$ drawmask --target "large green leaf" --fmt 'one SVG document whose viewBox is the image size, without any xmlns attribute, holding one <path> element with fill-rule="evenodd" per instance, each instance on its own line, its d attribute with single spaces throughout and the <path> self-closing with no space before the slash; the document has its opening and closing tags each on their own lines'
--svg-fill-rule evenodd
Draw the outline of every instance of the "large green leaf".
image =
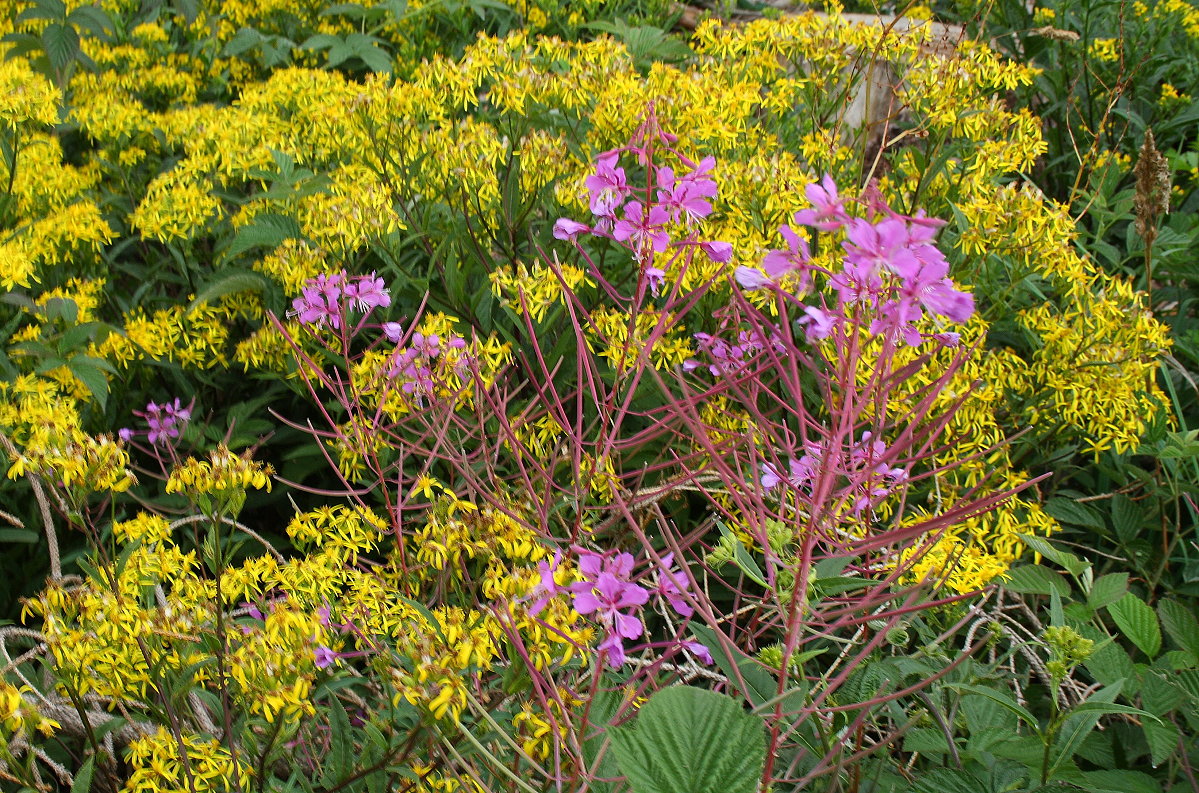
<svg viewBox="0 0 1199 793">
<path fill-rule="evenodd" d="M 1121 599 L 1127 591 L 1129 573 L 1110 573 L 1102 576 L 1095 580 L 1088 594 L 1088 605 L 1093 609 L 1099 609 L 1107 606 Z"/>
<path fill-rule="evenodd" d="M 1048 595 L 1055 591 L 1060 595 L 1070 595 L 1070 586 L 1068 582 L 1060 573 L 1040 565 L 1024 565 L 1009 569 L 1006 574 L 1006 579 L 1003 584 L 1004 588 L 1022 594 Z"/>
<path fill-rule="evenodd" d="M 56 22 L 48 25 L 43 31 L 41 37 L 41 42 L 51 66 L 56 72 L 60 72 L 80 54 L 80 41 L 77 31 L 71 26 Z"/>
<path fill-rule="evenodd" d="M 1161 648 L 1162 637 L 1157 618 L 1152 609 L 1142 600 L 1133 593 L 1127 593 L 1122 599 L 1108 606 L 1108 610 L 1120 631 L 1150 658 L 1156 657 Z"/>
<path fill-rule="evenodd" d="M 621 772 L 629 781 L 632 793 L 755 793 L 764 768 L 766 755 L 766 730 L 761 719 L 747 712 L 734 700 L 728 696 L 688 686 L 675 686 L 658 692 L 643 706 L 635 724 L 612 730 L 612 749 Z"/>
<path fill-rule="evenodd" d="M 1158 605 L 1157 612 L 1161 620 L 1161 624 L 1165 631 L 1177 645 L 1199 659 L 1199 622 L 1192 611 L 1174 600 L 1163 600 Z"/>
<path fill-rule="evenodd" d="M 255 247 L 263 246 L 274 248 L 288 239 L 303 237 L 299 224 L 292 218 L 282 215 L 270 213 L 265 213 L 258 216 L 250 223 L 238 230 L 234 239 L 225 253 L 227 259 L 232 259 Z"/>
</svg>

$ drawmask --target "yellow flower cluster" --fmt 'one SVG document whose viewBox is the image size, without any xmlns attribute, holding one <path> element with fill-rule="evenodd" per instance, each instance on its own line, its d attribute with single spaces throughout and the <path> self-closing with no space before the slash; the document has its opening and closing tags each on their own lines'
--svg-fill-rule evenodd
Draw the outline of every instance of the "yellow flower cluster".
<svg viewBox="0 0 1199 793">
<path fill-rule="evenodd" d="M 242 790 L 250 789 L 254 774 L 253 768 L 245 762 L 235 763 L 228 749 L 216 739 L 193 733 L 185 733 L 178 737 L 165 727 L 160 727 L 156 732 L 132 741 L 126 750 L 126 758 L 132 769 L 132 773 L 122 789 L 122 793 L 220 793 L 227 790 L 233 785 Z"/>
<path fill-rule="evenodd" d="M 254 489 L 264 489 L 270 492 L 273 467 L 253 461 L 247 456 L 236 455 L 222 445 L 211 452 L 207 461 L 188 458 L 171 471 L 166 487 L 166 492 L 194 495 L 222 495 Z"/>
<path fill-rule="evenodd" d="M 44 736 L 51 737 L 60 727 L 59 723 L 40 714 L 37 708 L 23 696 L 33 691 L 26 686 L 18 688 L 0 678 L 0 740 L 6 741 L 11 736 L 17 736 L 31 726 Z"/>
<path fill-rule="evenodd" d="M 7 475 L 10 480 L 28 474 L 34 474 L 69 490 L 80 490 L 86 492 L 123 492 L 137 481 L 128 467 L 130 460 L 123 443 L 110 436 L 93 436 L 74 429 L 69 434 L 51 439 L 46 444 L 26 445 L 24 452 L 11 462 Z"/>
<path fill-rule="evenodd" d="M 582 268 L 569 264 L 550 266 L 535 264 L 530 267 L 520 264 L 513 270 L 498 268 L 490 274 L 492 290 L 503 306 L 511 307 L 515 312 L 531 317 L 534 322 L 543 322 L 552 308 L 563 304 L 564 297 L 567 293 L 576 294 L 583 286 L 594 287 L 594 283 Z"/>
</svg>

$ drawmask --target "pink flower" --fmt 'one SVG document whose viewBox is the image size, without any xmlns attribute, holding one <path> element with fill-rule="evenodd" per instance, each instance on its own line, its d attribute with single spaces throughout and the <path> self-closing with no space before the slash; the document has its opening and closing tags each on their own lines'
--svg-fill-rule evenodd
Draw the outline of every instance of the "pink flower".
<svg viewBox="0 0 1199 793">
<path fill-rule="evenodd" d="M 587 177 L 585 184 L 590 193 L 590 209 L 598 218 L 615 218 L 616 210 L 623 202 L 629 190 L 624 169 L 616 166 L 620 152 L 612 151 L 602 154 L 598 159 L 595 173 Z"/>
<path fill-rule="evenodd" d="M 166 444 L 180 436 L 182 430 L 190 420 L 192 403 L 184 407 L 178 397 L 173 402 L 160 405 L 154 402 L 148 403 L 144 411 L 131 411 L 135 415 L 145 419 L 148 426 L 147 439 L 153 445 Z M 129 440 L 136 434 L 132 430 L 122 431 L 122 440 Z"/>
<path fill-rule="evenodd" d="M 838 324 L 839 316 L 813 306 L 804 306 L 805 316 L 799 319 L 799 325 L 806 327 L 806 336 L 810 339 L 823 339 L 832 334 Z"/>
<path fill-rule="evenodd" d="M 657 193 L 658 202 L 669 209 L 671 219 L 677 221 L 681 219 L 689 224 L 706 217 L 712 210 L 712 206 L 705 198 L 716 195 L 716 187 L 714 182 L 706 178 L 694 178 L 694 173 L 676 181 L 672 169 L 668 167 L 659 167 L 656 173 L 659 189 Z"/>
<path fill-rule="evenodd" d="M 698 660 L 705 665 L 712 665 L 714 660 L 708 648 L 700 642 L 693 641 L 683 642 L 683 647 Z"/>
<path fill-rule="evenodd" d="M 563 240 L 572 240 L 576 238 L 578 234 L 590 232 L 592 228 L 586 224 L 582 223 L 563 217 L 556 221 L 553 228 L 553 235 L 556 239 Z"/>
<path fill-rule="evenodd" d="M 387 322 L 382 324 L 382 329 L 384 334 L 388 340 L 394 343 L 398 343 L 403 338 L 403 328 L 401 324 L 397 322 Z"/>
<path fill-rule="evenodd" d="M 656 592 L 660 598 L 665 599 L 680 616 L 689 617 L 693 614 L 693 609 L 686 601 L 683 596 L 689 589 L 689 581 L 681 571 L 672 570 L 674 561 L 673 553 L 668 553 L 661 559 L 661 570 L 659 571 Z"/>
<path fill-rule="evenodd" d="M 557 584 L 556 575 L 560 565 L 562 556 L 561 551 L 556 551 L 551 563 L 544 560 L 538 562 L 539 583 L 529 595 L 534 599 L 527 612 L 529 616 L 533 617 L 540 613 L 551 598 L 559 594 L 568 592 L 568 589 Z"/>
<path fill-rule="evenodd" d="M 658 297 L 660 289 L 664 284 L 665 272 L 662 268 L 650 267 L 645 270 L 645 274 L 652 297 Z"/>
<path fill-rule="evenodd" d="M 383 278 L 376 278 L 374 271 L 368 276 L 362 276 L 347 284 L 344 292 L 345 296 L 358 311 L 366 313 L 377 307 L 388 307 L 391 303 L 391 299 Z"/>
<path fill-rule="evenodd" d="M 836 231 L 849 219 L 845 211 L 835 183 L 830 175 L 826 174 L 819 185 L 814 183 L 805 186 L 805 194 L 813 208 L 798 211 L 794 216 L 795 223 L 812 227 L 822 231 Z"/>
<path fill-rule="evenodd" d="M 327 668 L 338 660 L 339 655 L 326 646 L 320 646 L 316 648 L 314 655 L 316 667 L 322 669 Z"/>
<path fill-rule="evenodd" d="M 811 257 L 810 251 L 807 241 L 785 224 L 778 229 L 788 244 L 788 250 L 770 250 L 763 259 L 763 269 L 768 277 L 776 283 L 789 273 L 795 272 L 801 274 L 800 289 L 805 289 L 808 282 L 808 267 Z"/>
<path fill-rule="evenodd" d="M 742 266 L 740 266 L 735 269 L 734 275 L 737 282 L 742 288 L 750 291 L 772 286 L 775 282 L 758 269 Z"/>
<path fill-rule="evenodd" d="M 726 263 L 731 261 L 733 253 L 733 247 L 731 243 L 716 241 L 700 242 L 700 248 L 709 256 L 710 260 L 716 263 Z"/>
<path fill-rule="evenodd" d="M 639 251 L 647 241 L 654 251 L 661 253 L 666 250 L 670 242 L 669 234 L 662 228 L 669 220 L 669 213 L 664 207 L 654 206 L 647 211 L 640 202 L 633 201 L 625 206 L 625 219 L 616 222 L 613 231 L 613 238 L 622 242 L 626 242 Z"/>
</svg>

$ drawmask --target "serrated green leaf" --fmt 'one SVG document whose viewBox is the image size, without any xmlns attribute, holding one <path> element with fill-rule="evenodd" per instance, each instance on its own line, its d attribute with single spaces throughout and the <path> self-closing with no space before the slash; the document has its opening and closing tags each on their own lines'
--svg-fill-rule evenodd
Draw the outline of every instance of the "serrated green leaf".
<svg viewBox="0 0 1199 793">
<path fill-rule="evenodd" d="M 1161 648 L 1161 633 L 1157 618 L 1152 609 L 1132 592 L 1126 593 L 1124 597 L 1107 607 L 1109 613 L 1122 633 L 1150 658 L 1156 657 Z"/>
<path fill-rule="evenodd" d="M 274 248 L 289 239 L 298 239 L 303 237 L 299 224 L 295 219 L 282 215 L 271 213 L 256 216 L 254 221 L 239 229 L 231 244 L 225 252 L 226 259 L 231 259 L 253 248 L 262 246 Z"/>
<path fill-rule="evenodd" d="M 1063 523 L 1098 529 L 1106 529 L 1105 525 L 1100 515 L 1092 507 L 1067 498 L 1051 498 L 1045 505 L 1044 510 L 1050 516 Z"/>
<path fill-rule="evenodd" d="M 89 793 L 94 772 L 95 755 L 90 755 L 75 774 L 74 779 L 71 786 L 70 793 Z"/>
<path fill-rule="evenodd" d="M 106 403 L 108 395 L 108 382 L 105 373 L 96 367 L 83 362 L 76 358 L 66 363 L 70 372 L 80 380 L 92 395 L 102 411 L 106 409 Z"/>
<path fill-rule="evenodd" d="M 1118 494 L 1111 501 L 1111 516 L 1113 528 L 1121 539 L 1136 537 L 1144 525 L 1144 514 L 1140 506 L 1130 498 L 1122 494 Z"/>
<path fill-rule="evenodd" d="M 1145 721 L 1142 725 L 1143 732 L 1150 749 L 1151 763 L 1155 768 L 1174 754 L 1178 746 L 1179 733 L 1178 729 L 1173 723 L 1157 721 Z"/>
<path fill-rule="evenodd" d="M 1174 600 L 1167 599 L 1160 602 L 1157 609 L 1161 624 L 1165 631 L 1178 646 L 1199 658 L 1199 622 L 1191 610 Z"/>
<path fill-rule="evenodd" d="M 269 288 L 271 282 L 267 277 L 257 272 L 236 270 L 238 271 L 227 271 L 215 280 L 204 287 L 189 305 L 188 309 L 189 313 L 199 306 L 228 295 L 246 292 L 262 292 Z"/>
<path fill-rule="evenodd" d="M 97 5 L 84 5 L 76 8 L 67 16 L 67 21 L 76 27 L 86 30 L 96 37 L 103 37 L 112 27 L 112 23 L 106 12 Z"/>
<path fill-rule="evenodd" d="M 1095 580 L 1088 594 L 1088 605 L 1093 609 L 1097 610 L 1117 601 L 1127 592 L 1129 573 L 1110 573 L 1102 576 Z"/>
<path fill-rule="evenodd" d="M 80 53 L 80 41 L 77 31 L 69 25 L 55 22 L 48 25 L 41 34 L 41 42 L 50 64 L 55 72 L 62 72 Z"/>
<path fill-rule="evenodd" d="M 263 34 L 253 28 L 243 27 L 227 42 L 222 50 L 222 57 L 237 57 L 259 45 L 265 40 Z"/>
<path fill-rule="evenodd" d="M 627 777 L 632 793 L 755 793 L 766 761 L 766 730 L 761 718 L 748 713 L 733 699 L 725 695 L 688 686 L 674 686 L 655 693 L 641 709 L 635 724 L 612 730 L 612 750 L 621 773 Z"/>
<path fill-rule="evenodd" d="M 1048 595 L 1055 591 L 1060 595 L 1064 596 L 1069 595 L 1071 588 L 1069 582 L 1058 572 L 1040 565 L 1024 565 L 1007 570 L 1006 579 L 1002 584 L 1005 589 L 1022 594 Z"/>
<path fill-rule="evenodd" d="M 962 769 L 946 768 L 932 768 L 918 776 L 910 789 L 911 793 L 979 793 L 980 787 L 980 781 L 973 775 Z"/>
</svg>

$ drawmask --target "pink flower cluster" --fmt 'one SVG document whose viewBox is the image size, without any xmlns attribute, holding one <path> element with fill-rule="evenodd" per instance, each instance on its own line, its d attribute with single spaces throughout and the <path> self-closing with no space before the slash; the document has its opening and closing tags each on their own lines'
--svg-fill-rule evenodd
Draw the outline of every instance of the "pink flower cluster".
<svg viewBox="0 0 1199 793">
<path fill-rule="evenodd" d="M 808 494 L 822 467 L 827 465 L 829 473 L 844 478 L 855 495 L 851 510 L 855 515 L 875 505 L 897 485 L 907 481 L 908 475 L 905 469 L 888 464 L 888 447 L 882 440 L 874 438 L 869 430 L 849 450 L 848 455 L 838 454 L 830 460 L 827 444 L 807 442 L 803 456 L 789 459 L 786 473 L 771 463 L 763 463 L 759 482 L 765 491 L 783 485 L 799 492 L 802 496 Z"/>
<path fill-rule="evenodd" d="M 927 313 L 960 323 L 968 320 L 974 312 L 974 296 L 957 288 L 948 276 L 949 264 L 934 242 L 936 232 L 945 222 L 924 216 L 921 211 L 911 217 L 894 212 L 876 193 L 867 203 L 868 218 L 850 217 L 833 179 L 827 174 L 820 184 L 809 184 L 804 191 L 812 207 L 795 213 L 793 222 L 820 232 L 845 232 L 843 266 L 836 272 L 825 271 L 813 265 L 808 241 L 786 224 L 779 229 L 787 244 L 786 250 L 771 250 L 763 259 L 761 270 L 741 266 L 734 273 L 739 284 L 749 290 L 777 287 L 785 276 L 797 274 L 799 290 L 808 289 L 813 271 L 824 272 L 837 298 L 837 310 L 808 306 L 802 321 L 810 338 L 824 338 L 832 334 L 854 308 L 865 308 L 871 313 L 870 333 L 898 339 L 911 346 L 917 346 L 925 339 L 914 324 Z M 933 334 L 942 343 L 956 343 L 956 334 Z"/>
<path fill-rule="evenodd" d="M 184 407 L 178 397 L 171 402 L 160 405 L 154 402 L 148 403 L 144 411 L 132 411 L 135 416 L 145 419 L 149 429 L 140 432 L 129 428 L 121 428 L 118 433 L 121 440 L 128 441 L 139 435 L 145 434 L 150 445 L 168 445 L 170 441 L 178 438 L 190 419 L 194 400 Z"/>
<path fill-rule="evenodd" d="M 296 317 L 301 323 L 340 329 L 346 312 L 351 309 L 365 315 L 377 307 L 388 307 L 392 302 L 383 279 L 372 273 L 368 276 L 349 277 L 343 272 L 338 274 L 322 275 L 308 280 L 302 289 L 301 296 L 293 299 L 293 309 L 287 313 L 289 317 Z"/>
<path fill-rule="evenodd" d="M 444 340 L 438 335 L 414 332 L 409 339 L 406 347 L 398 348 L 392 355 L 388 375 L 401 381 L 401 387 L 404 392 L 415 397 L 419 401 L 433 393 L 437 378 L 436 369 L 438 361 L 446 350 L 460 350 L 466 347 L 465 337 L 454 336 Z M 392 333 L 385 327 L 385 332 L 391 339 Z"/>
<path fill-rule="evenodd" d="M 778 355 L 785 354 L 787 349 L 776 329 L 769 337 L 757 330 L 741 330 L 735 343 L 725 339 L 702 332 L 694 334 L 699 349 L 706 353 L 712 362 L 707 367 L 710 373 L 715 376 L 735 374 L 743 369 L 749 361 L 771 346 Z M 683 371 L 691 371 L 703 365 L 698 360 L 690 359 L 683 363 Z"/>
<path fill-rule="evenodd" d="M 679 176 L 670 166 L 651 166 L 654 179 L 652 188 L 635 188 L 630 185 L 625 169 L 618 164 L 622 148 L 600 154 L 595 171 L 585 181 L 594 220 L 592 225 L 566 218 L 559 219 L 554 226 L 554 236 L 561 240 L 572 240 L 585 233 L 612 239 L 628 247 L 643 264 L 652 259 L 652 253 L 663 253 L 673 244 L 667 227 L 671 224 L 682 224 L 690 228 L 711 214 L 713 208 L 710 200 L 717 196 L 718 188 L 710 173 L 716 161 L 710 156 L 697 164 L 675 153 L 690 171 Z M 731 259 L 732 247 L 726 242 L 679 243 L 698 245 L 713 261 L 726 262 Z M 664 274 L 660 269 L 653 273 L 647 271 L 655 294 Z M 645 155 L 641 149 L 629 148 L 644 159 Z"/>
<path fill-rule="evenodd" d="M 579 581 L 565 586 L 557 584 L 557 576 L 562 560 L 560 551 L 551 562 L 539 562 L 540 581 L 533 595 L 533 601 L 528 610 L 529 616 L 537 616 L 553 596 L 570 593 L 574 608 L 579 614 L 590 615 L 608 633 L 597 649 L 606 656 L 610 667 L 617 668 L 626 662 L 625 640 L 639 639 L 644 633 L 644 624 L 636 614 L 656 595 L 682 617 L 690 617 L 694 611 L 686 599 L 689 589 L 688 580 L 682 572 L 674 569 L 673 553 L 663 556 L 651 589 L 633 581 L 635 560 L 632 554 L 609 552 L 604 554 L 577 548 Z M 705 645 L 687 641 L 683 646 L 705 663 L 713 662 Z"/>
</svg>

